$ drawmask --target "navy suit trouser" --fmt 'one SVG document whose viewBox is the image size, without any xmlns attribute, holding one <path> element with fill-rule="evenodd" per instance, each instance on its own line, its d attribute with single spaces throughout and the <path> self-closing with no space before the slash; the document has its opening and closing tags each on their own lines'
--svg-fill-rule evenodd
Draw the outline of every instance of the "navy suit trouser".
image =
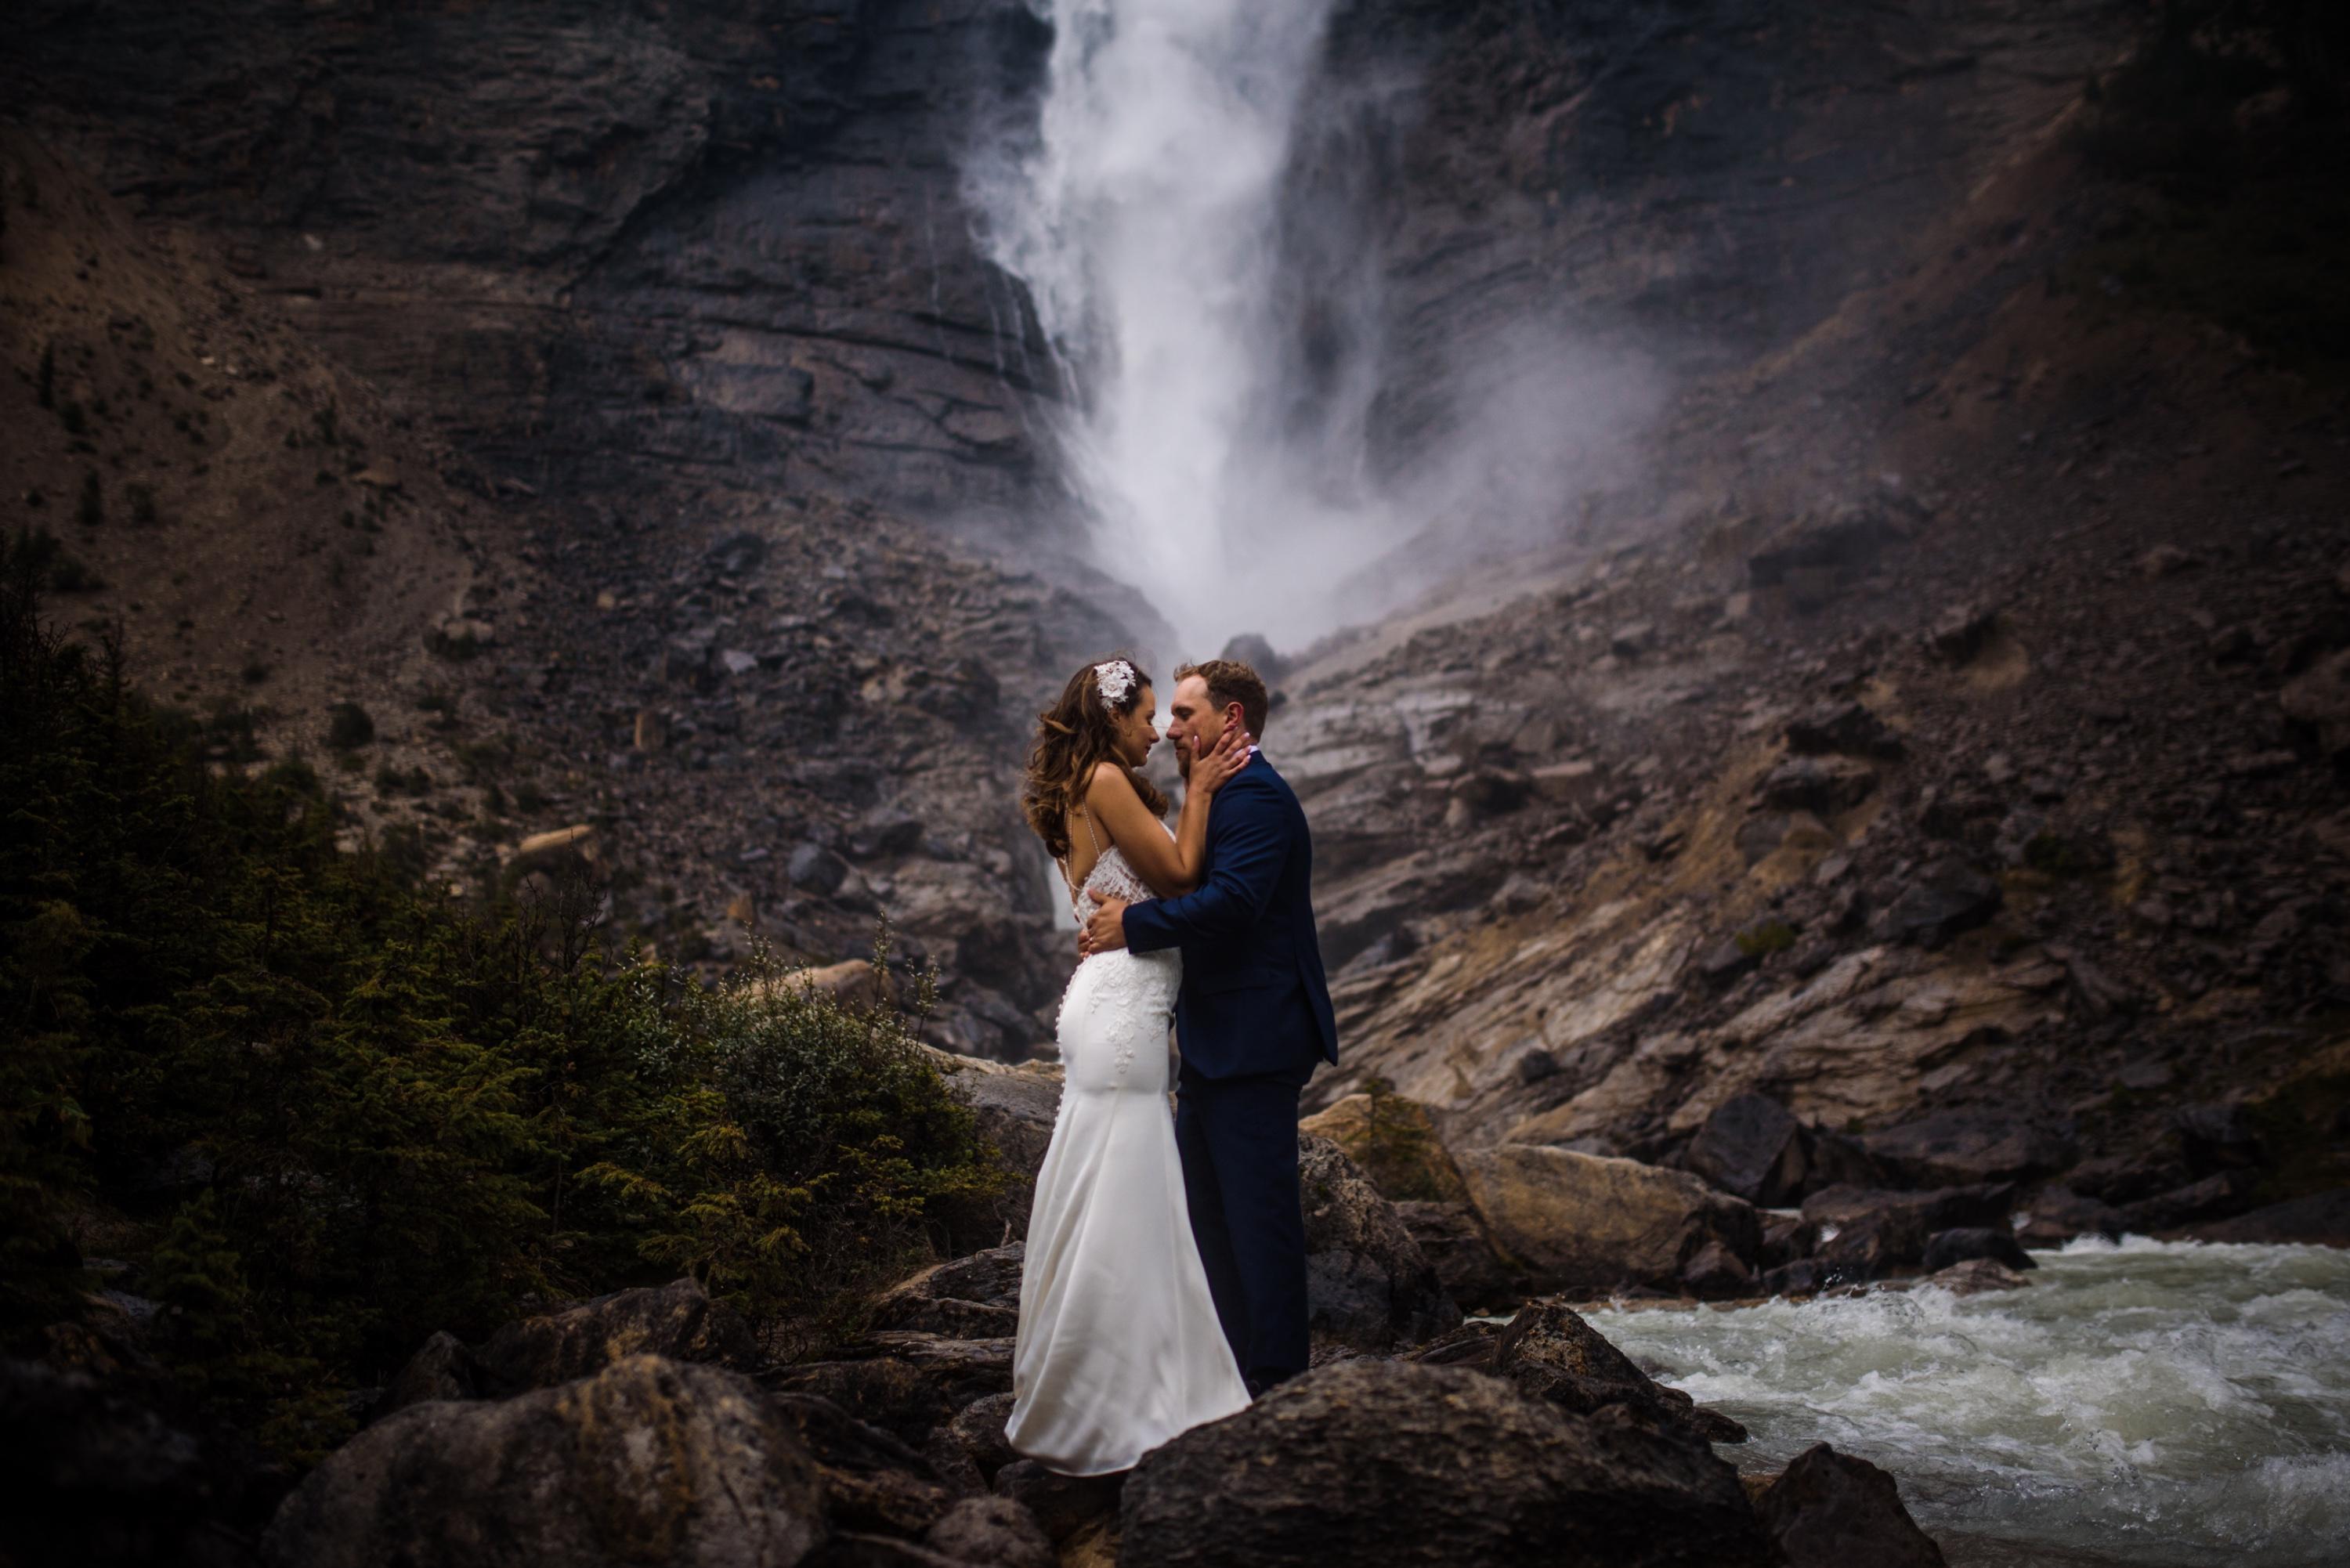
<svg viewBox="0 0 2350 1568">
<path fill-rule="evenodd" d="M 1206 1081 L 1186 1073 L 1179 1086 L 1176 1130 L 1191 1227 L 1223 1332 L 1251 1392 L 1259 1392 L 1306 1369 L 1309 1349 L 1306 1263 L 1298 1163 L 1297 1114 L 1305 1071 Z"/>
</svg>

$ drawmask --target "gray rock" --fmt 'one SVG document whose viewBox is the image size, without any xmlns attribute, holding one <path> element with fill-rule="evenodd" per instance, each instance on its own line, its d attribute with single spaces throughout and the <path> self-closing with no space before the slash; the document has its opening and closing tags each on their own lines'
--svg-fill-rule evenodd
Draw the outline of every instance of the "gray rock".
<svg viewBox="0 0 2350 1568">
<path fill-rule="evenodd" d="M 1300 1183 L 1306 1233 L 1310 1325 L 1316 1337 L 1380 1354 L 1420 1342 L 1457 1326 L 1462 1314 L 1395 1209 L 1338 1146 L 1330 1139 L 1301 1131 L 1299 1137 Z"/>
<path fill-rule="evenodd" d="M 840 888 L 849 874 L 849 867 L 844 859 L 821 845 L 810 842 L 799 845 L 792 852 L 786 863 L 786 874 L 795 888 L 820 896 L 829 896 Z"/>
<path fill-rule="evenodd" d="M 1775 1100 L 1749 1092 L 1732 1096 L 1716 1108 L 1700 1127 L 1683 1160 L 1685 1167 L 1723 1191 L 1764 1207 L 1779 1207 L 1799 1199 L 1811 1170 L 1804 1129 L 1795 1116 Z"/>
<path fill-rule="evenodd" d="M 1870 921 L 1871 933 L 1880 940 L 1913 942 L 1930 949 L 1939 947 L 1956 936 L 1985 923 L 2002 906 L 2004 898 L 1998 883 L 1960 861 L 1937 861 L 1919 872 Z"/>
<path fill-rule="evenodd" d="M 960 1562 L 996 1568 L 1055 1568 L 1055 1543 L 1032 1511 L 1023 1503 L 1006 1496 L 990 1495 L 962 1499 L 927 1532 L 923 1542 L 933 1550 Z"/>
<path fill-rule="evenodd" d="M 1985 1111 L 1940 1112 L 1891 1129 L 1863 1135 L 1860 1140 L 1869 1156 L 1901 1183 L 1920 1188 L 1939 1188 L 2030 1179 L 2059 1171 L 2072 1164 L 2078 1151 L 2069 1134 L 2022 1115 Z"/>
<path fill-rule="evenodd" d="M 1970 1260 L 1987 1259 L 2019 1272 L 2033 1270 L 2039 1265 L 2016 1241 L 2012 1231 L 2004 1226 L 1959 1228 L 1939 1232 L 1929 1240 L 1919 1263 L 1929 1275 Z"/>
<path fill-rule="evenodd" d="M 686 1277 L 661 1288 L 628 1291 L 593 1299 L 555 1314 L 522 1320 L 500 1328 L 473 1354 L 483 1393 L 494 1394 L 550 1386 L 590 1375 L 624 1357 L 644 1355 L 748 1370 L 757 1362 L 757 1347 L 746 1325 L 729 1309 L 710 1300 L 700 1282 Z"/>
<path fill-rule="evenodd" d="M 428 1562 L 439 1567 L 632 1563 L 792 1567 L 820 1545 L 827 1532 L 823 1488 L 813 1458 L 755 1384 L 723 1369 L 635 1355 L 615 1362 L 590 1378 L 494 1403 L 416 1405 L 367 1429 L 317 1469 L 282 1507 L 264 1540 L 263 1560 L 274 1568 L 389 1568 Z"/>
<path fill-rule="evenodd" d="M 855 1417 L 918 1449 L 959 1412 L 986 1396 L 1010 1392 L 1014 1341 L 1010 1336 L 966 1341 L 921 1333 L 882 1331 L 843 1349 L 839 1359 L 799 1364 L 773 1373 L 766 1381 L 776 1391 L 816 1396 L 830 1402 Z"/>
<path fill-rule="evenodd" d="M 1018 1298 L 1025 1243 L 1015 1242 L 930 1267 L 885 1293 L 876 1303 L 869 1324 L 876 1329 L 918 1330 L 951 1338 L 988 1338 L 1012 1334 L 1016 1327 Z"/>
<path fill-rule="evenodd" d="M 1020 1459 L 1004 1466 L 995 1477 L 995 1494 L 1015 1501 L 1027 1508 L 1056 1545 L 1067 1542 L 1084 1529 L 1112 1517 L 1118 1511 L 1121 1490 L 1129 1472 L 1101 1477 L 1074 1477 L 1053 1472 L 1031 1459 Z"/>
<path fill-rule="evenodd" d="M 1234 1417 L 1190 1430 L 1145 1457 L 1125 1484 L 1120 1568 L 1654 1568 L 1700 1562 L 1713 1568 L 1760 1568 L 1773 1561 L 1732 1469 L 1699 1443 L 1609 1417 L 1577 1416 L 1469 1368 L 1354 1360 L 1320 1368 L 1282 1386 Z"/>
<path fill-rule="evenodd" d="M 801 1393 L 769 1393 L 770 1403 L 793 1428 L 816 1461 L 824 1482 L 830 1519 L 838 1529 L 918 1536 L 943 1515 L 954 1501 L 955 1490 L 929 1459 L 893 1436 L 858 1419 L 827 1399 Z"/>
<path fill-rule="evenodd" d="M 411 1405 L 436 1400 L 465 1400 L 482 1397 L 484 1374 L 470 1350 L 448 1332 L 436 1332 L 397 1374 L 374 1409 L 374 1418 L 380 1419 Z"/>
<path fill-rule="evenodd" d="M 1748 1435 L 1741 1424 L 1719 1413 L 1699 1408 L 1686 1392 L 1656 1383 L 1558 1297 L 1526 1303 L 1494 1340 L 1489 1367 L 1529 1397 L 1542 1399 L 1581 1416 L 1614 1409 L 1645 1428 L 1679 1433 L 1709 1442 L 1742 1442 Z"/>
<path fill-rule="evenodd" d="M 1945 1568 L 1939 1546 L 1918 1527 L 1901 1502 L 1894 1478 L 1867 1461 L 1839 1454 L 1824 1442 L 1801 1452 L 1755 1503 L 1755 1515 L 1790 1568 Z"/>
</svg>

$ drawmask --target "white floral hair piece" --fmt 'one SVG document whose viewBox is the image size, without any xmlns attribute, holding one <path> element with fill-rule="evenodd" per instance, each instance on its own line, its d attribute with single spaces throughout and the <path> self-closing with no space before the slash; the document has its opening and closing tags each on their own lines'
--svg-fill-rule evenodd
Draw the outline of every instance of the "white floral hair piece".
<svg viewBox="0 0 2350 1568">
<path fill-rule="evenodd" d="M 1114 711 L 1123 704 L 1133 689 L 1137 680 L 1137 673 L 1129 662 L 1122 659 L 1105 661 L 1093 667 L 1098 691 L 1106 708 Z"/>
</svg>

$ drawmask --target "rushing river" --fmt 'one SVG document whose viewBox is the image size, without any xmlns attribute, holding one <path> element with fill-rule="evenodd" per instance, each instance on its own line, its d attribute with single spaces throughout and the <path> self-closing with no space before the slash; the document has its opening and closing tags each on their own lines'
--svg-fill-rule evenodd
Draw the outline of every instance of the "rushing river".
<svg viewBox="0 0 2350 1568">
<path fill-rule="evenodd" d="M 1773 1468 L 1817 1439 L 1868 1459 L 1897 1475 L 1907 1503 L 1959 1568 L 2050 1564 L 2146 1564 L 2275 1568 L 2350 1563 L 2350 1252 L 2313 1247 L 2163 1243 L 2132 1238 L 2118 1244 L 2086 1241 L 2042 1255 L 2031 1288 L 1959 1299 L 1938 1288 L 1725 1310 L 1590 1312 L 1590 1322 L 1652 1372 L 1746 1423 L 1753 1441 L 1731 1453 L 1744 1468 Z"/>
</svg>

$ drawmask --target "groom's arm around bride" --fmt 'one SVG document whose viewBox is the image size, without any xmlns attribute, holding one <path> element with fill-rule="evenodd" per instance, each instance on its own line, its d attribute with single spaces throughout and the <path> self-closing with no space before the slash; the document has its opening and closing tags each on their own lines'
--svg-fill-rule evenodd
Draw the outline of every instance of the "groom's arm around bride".
<svg viewBox="0 0 2350 1568">
<path fill-rule="evenodd" d="M 1125 946 L 1140 952 L 1180 947 L 1184 964 L 1176 1020 L 1181 1064 L 1176 1128 L 1192 1228 L 1224 1332 L 1251 1389 L 1260 1390 L 1304 1369 L 1308 1352 L 1305 1242 L 1297 1179 L 1296 1118 L 1300 1091 L 1319 1061 L 1336 1061 L 1335 1024 L 1311 907 L 1311 840 L 1303 809 L 1280 774 L 1261 753 L 1218 791 L 1207 826 L 1203 882 L 1189 895 L 1128 905 L 1106 900 L 1087 926 L 1087 941 L 1096 948 Z M 1262 735 L 1267 702 L 1262 681 L 1245 665 L 1217 661 L 1180 671 L 1169 727 L 1181 756 L 1190 732 L 1213 735 L 1233 716 L 1251 736 Z"/>
</svg>

